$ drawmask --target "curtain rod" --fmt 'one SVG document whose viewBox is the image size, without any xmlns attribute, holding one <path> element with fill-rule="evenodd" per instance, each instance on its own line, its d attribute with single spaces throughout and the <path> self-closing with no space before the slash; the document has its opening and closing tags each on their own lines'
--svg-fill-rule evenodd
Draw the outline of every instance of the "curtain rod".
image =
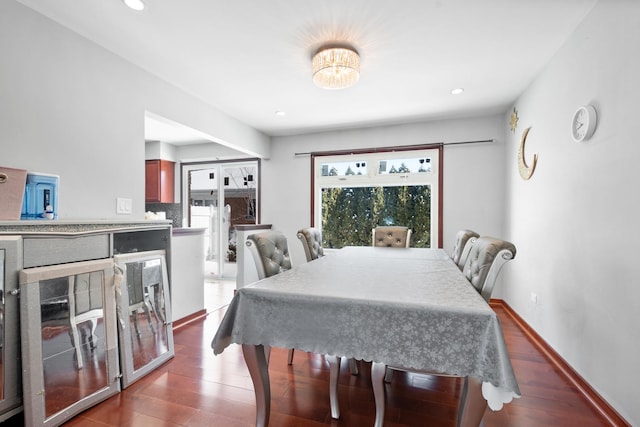
<svg viewBox="0 0 640 427">
<path fill-rule="evenodd" d="M 482 140 L 461 141 L 449 142 L 443 142 L 428 144 L 396 146 L 380 147 L 375 147 L 367 149 L 347 150 L 333 150 L 310 152 L 298 152 L 294 153 L 294 157 L 306 157 L 312 155 L 320 155 L 324 154 L 337 155 L 341 155 L 359 153 L 374 153 L 384 151 L 404 151 L 426 149 L 430 147 L 470 144 L 483 143 L 491 143 L 495 142 L 495 139 L 486 139 Z"/>
</svg>

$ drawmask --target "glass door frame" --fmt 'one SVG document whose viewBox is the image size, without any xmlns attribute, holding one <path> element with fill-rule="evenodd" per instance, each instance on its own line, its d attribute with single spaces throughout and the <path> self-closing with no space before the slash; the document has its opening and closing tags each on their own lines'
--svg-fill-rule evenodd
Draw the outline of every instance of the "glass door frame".
<svg viewBox="0 0 640 427">
<path fill-rule="evenodd" d="M 116 301 L 114 281 L 114 261 L 110 258 L 97 260 L 74 262 L 63 264 L 24 269 L 20 271 L 20 309 L 23 371 L 25 425 L 58 426 L 85 410 L 120 392 L 120 373 L 117 338 Z M 98 272 L 103 275 L 102 292 L 105 358 L 106 374 L 104 386 L 92 391 L 58 412 L 47 416 L 45 403 L 46 393 L 52 390 L 45 390 L 45 375 L 43 361 L 40 281 L 92 272 Z"/>
<path fill-rule="evenodd" d="M 0 423 L 22 411 L 22 372 L 20 352 L 21 343 L 20 328 L 19 282 L 18 277 L 22 264 L 23 246 L 21 237 L 15 236 L 0 236 L 0 251 L 4 252 L 3 266 L 0 270 L 0 288 L 2 303 L 2 318 L 0 322 L 0 333 L 3 334 L 1 352 L 2 350 L 2 370 L 0 374 L 2 378 L 2 397 L 0 401 Z"/>
<path fill-rule="evenodd" d="M 256 167 L 256 186 L 255 223 L 259 225 L 260 221 L 261 163 L 259 158 L 248 158 L 246 159 L 233 159 L 214 161 L 186 162 L 180 164 L 180 198 L 182 207 L 183 223 L 187 226 L 191 226 L 190 205 L 189 195 L 190 191 L 189 172 L 197 170 L 210 169 L 215 171 L 218 177 L 223 177 L 223 172 L 225 168 L 235 167 L 252 166 Z M 217 207 L 224 206 L 225 195 L 224 183 L 224 179 L 217 179 Z M 219 249 L 216 260 L 219 276 L 223 278 L 224 268 L 224 255 Z M 217 229 L 222 230 L 224 223 L 224 215 L 217 215 Z M 224 234 L 219 232 L 218 235 L 217 247 L 222 248 L 224 244 L 223 240 Z"/>
<path fill-rule="evenodd" d="M 114 255 L 114 262 L 120 270 L 115 273 L 116 281 L 119 285 L 118 306 L 119 324 L 120 328 L 118 337 L 121 355 L 122 388 L 125 389 L 139 379 L 145 376 L 173 357 L 175 353 L 172 325 L 171 301 L 169 289 L 169 283 L 166 259 L 166 250 L 157 250 Z M 166 343 L 167 349 L 145 364 L 136 369 L 134 361 L 135 357 L 133 346 L 134 332 L 131 328 L 128 285 L 127 284 L 126 265 L 130 263 L 142 263 L 146 261 L 160 261 L 160 269 L 161 281 L 157 290 L 161 295 L 163 306 L 164 325 L 159 326 L 165 328 L 162 332 L 166 337 Z M 153 311 L 157 310 L 158 306 L 154 305 L 152 300 L 151 305 Z M 152 334 L 162 334 L 159 329 Z M 157 317 L 157 312 L 152 313 Z"/>
</svg>

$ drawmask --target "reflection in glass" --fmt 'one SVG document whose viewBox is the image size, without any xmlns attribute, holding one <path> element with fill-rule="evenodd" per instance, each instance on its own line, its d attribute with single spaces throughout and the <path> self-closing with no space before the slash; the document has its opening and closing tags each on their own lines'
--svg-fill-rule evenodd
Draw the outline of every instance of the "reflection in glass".
<svg viewBox="0 0 640 427">
<path fill-rule="evenodd" d="M 321 168 L 321 176 L 338 176 L 361 175 L 367 175 L 367 165 L 366 161 L 360 160 L 352 160 L 354 161 L 342 162 L 338 162 L 322 163 Z"/>
<path fill-rule="evenodd" d="M 162 260 L 158 258 L 149 260 L 126 263 L 126 279 L 129 303 L 130 336 L 133 356 L 133 371 L 138 370 L 168 351 L 169 347 L 167 332 L 165 298 L 164 300 L 163 269 Z"/>
<path fill-rule="evenodd" d="M 431 157 L 410 157 L 408 158 L 392 158 L 379 161 L 379 175 L 399 173 L 402 174 L 419 172 L 417 173 L 427 173 L 432 172 Z"/>
<path fill-rule="evenodd" d="M 5 335 L 4 331 L 5 317 L 5 289 L 4 285 L 5 267 L 4 268 L 5 260 L 5 251 L 0 249 L 0 400 L 4 399 L 4 351 Z"/>
<path fill-rule="evenodd" d="M 40 296 L 42 352 L 45 396 L 46 417 L 53 415 L 65 408 L 107 386 L 107 365 L 105 357 L 105 341 L 103 300 L 104 294 L 104 276 L 102 270 L 39 281 Z"/>
</svg>

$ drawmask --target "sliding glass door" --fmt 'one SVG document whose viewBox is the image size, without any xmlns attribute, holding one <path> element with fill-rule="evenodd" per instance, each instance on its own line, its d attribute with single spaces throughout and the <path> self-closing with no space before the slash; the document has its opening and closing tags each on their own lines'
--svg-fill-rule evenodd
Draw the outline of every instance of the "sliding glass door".
<svg viewBox="0 0 640 427">
<path fill-rule="evenodd" d="M 258 188 L 259 164 L 258 160 L 247 161 L 196 163 L 182 164 L 182 193 L 183 217 L 188 219 L 189 227 L 205 228 L 205 255 L 207 262 L 214 262 L 214 273 L 219 278 L 233 274 L 236 255 L 236 239 L 235 226 L 241 224 L 256 224 L 258 216 Z"/>
</svg>

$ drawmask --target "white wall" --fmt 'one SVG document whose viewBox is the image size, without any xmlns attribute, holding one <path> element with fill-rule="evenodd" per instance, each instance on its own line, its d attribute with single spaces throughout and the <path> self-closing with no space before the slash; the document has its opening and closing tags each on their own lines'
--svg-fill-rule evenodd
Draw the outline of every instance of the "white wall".
<svg viewBox="0 0 640 427">
<path fill-rule="evenodd" d="M 172 161 L 177 163 L 211 161 L 215 161 L 253 157 L 245 153 L 226 146 L 211 142 L 203 142 L 188 144 L 180 144 L 176 145 L 158 141 L 149 141 L 145 143 L 145 159 L 149 160 L 156 159 L 160 159 Z"/>
<path fill-rule="evenodd" d="M 117 217 L 141 219 L 144 213 L 144 115 L 147 110 L 212 136 L 219 142 L 259 156 L 269 156 L 270 138 L 172 86 L 14 1 L 0 1 L 0 101 L 0 165 L 60 175 L 59 206 L 59 219 L 115 218 L 116 197 L 133 198 L 133 215 Z"/>
<path fill-rule="evenodd" d="M 177 154 L 176 156 L 177 147 L 171 144 L 159 141 L 149 141 L 145 143 L 145 160 L 155 160 L 159 159 L 171 161 L 176 162 L 177 160 Z"/>
<path fill-rule="evenodd" d="M 197 161 L 213 161 L 235 159 L 253 157 L 249 155 L 241 152 L 234 149 L 213 143 L 201 143 L 199 144 L 193 144 L 178 146 L 176 148 L 176 161 L 179 161 L 183 163 Z"/>
<path fill-rule="evenodd" d="M 638 251 L 640 206 L 635 165 L 640 149 L 635 130 L 635 110 L 640 94 L 637 78 L 640 74 L 640 2 L 633 0 L 601 0 L 578 30 L 515 104 L 521 118 L 515 135 L 507 131 L 508 116 L 484 117 L 275 138 L 271 149 L 269 138 L 13 1 L 0 1 L 0 165 L 61 175 L 60 216 L 65 219 L 115 217 L 115 197 L 132 197 L 135 217 L 142 218 L 144 210 L 144 111 L 149 111 L 216 137 L 217 141 L 270 159 L 262 162 L 262 221 L 288 234 L 295 262 L 304 262 L 304 253 L 295 238 L 296 229 L 310 224 L 310 157 L 294 157 L 299 152 L 496 138 L 496 143 L 450 147 L 444 149 L 444 248 L 451 251 L 456 230 L 466 227 L 514 241 L 518 249 L 516 259 L 503 269 L 503 285 L 496 290 L 519 314 L 633 425 L 640 425 L 640 369 L 636 360 L 640 350 L 640 285 L 633 269 Z M 591 141 L 577 145 L 569 137 L 569 121 L 577 106 L 592 102 L 599 111 L 599 126 Z M 529 182 L 520 179 L 515 160 L 520 134 L 526 126 L 533 126 L 527 145 L 528 159 L 534 152 L 540 155 L 537 171 Z M 529 301 L 531 291 L 539 295 L 537 306 Z"/>
<path fill-rule="evenodd" d="M 444 180 L 443 185 L 443 243 L 446 250 L 451 251 L 455 234 L 460 228 L 472 228 L 485 235 L 503 236 L 504 202 L 504 130 L 507 125 L 501 115 L 470 119 L 463 119 L 379 127 L 273 138 L 271 158 L 262 162 L 262 223 L 272 223 L 274 228 L 284 232 L 288 236 L 291 255 L 295 264 L 306 260 L 300 243 L 296 237 L 297 229 L 310 225 L 310 178 L 311 160 L 309 156 L 295 156 L 294 153 L 306 153 L 314 151 L 339 150 L 364 148 L 494 139 L 493 143 L 446 146 L 443 155 Z"/>
<path fill-rule="evenodd" d="M 638 362 L 640 351 L 640 284 L 637 273 L 640 207 L 637 167 L 640 150 L 635 114 L 640 96 L 640 2 L 629 0 L 600 1 L 566 44 L 514 105 L 521 116 L 516 134 L 507 133 L 507 235 L 517 246 L 518 254 L 503 275 L 504 298 L 566 361 L 633 425 L 640 425 L 640 370 Z M 578 107 L 589 103 L 595 106 L 599 115 L 598 128 L 590 141 L 575 143 L 569 133 L 571 116 Z M 529 182 L 519 177 L 515 159 L 521 131 L 532 125 L 526 148 L 528 160 L 535 153 L 539 154 L 538 168 Z M 533 304 L 529 298 L 531 292 L 538 295 L 538 304 Z"/>
</svg>

